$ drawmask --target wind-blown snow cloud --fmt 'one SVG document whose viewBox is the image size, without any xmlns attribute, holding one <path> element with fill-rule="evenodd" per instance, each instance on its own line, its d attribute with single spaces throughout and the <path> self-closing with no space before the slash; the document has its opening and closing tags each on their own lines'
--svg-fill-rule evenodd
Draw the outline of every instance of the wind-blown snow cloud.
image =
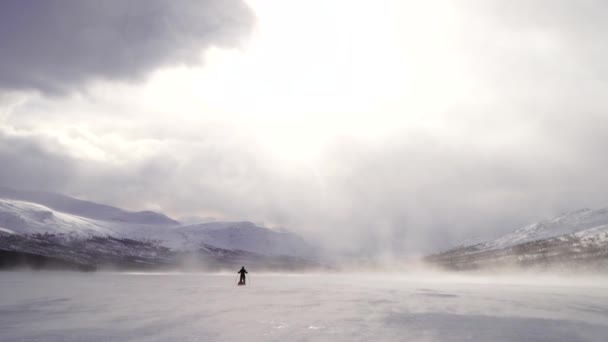
<svg viewBox="0 0 608 342">
<path fill-rule="evenodd" d="M 49 11 L 3 3 L 40 20 L 32 28 L 22 27 L 15 18 L 0 21 L 1 27 L 19 28 L 19 34 L 0 36 L 1 44 L 15 47 L 0 62 L 0 87 L 6 89 L 0 98 L 0 185 L 51 190 L 134 209 L 156 209 L 175 216 L 195 215 L 260 222 L 286 227 L 343 251 L 389 255 L 434 250 L 474 235 L 491 236 L 570 209 L 608 206 L 608 179 L 603 175 L 608 168 L 608 116 L 606 60 L 608 23 L 601 16 L 608 6 L 600 1 L 455 2 L 438 0 L 427 6 L 420 2 L 382 1 L 370 7 L 407 6 L 376 26 L 370 18 L 363 32 L 355 31 L 363 20 L 340 6 L 325 6 L 313 27 L 296 27 L 299 35 L 281 36 L 281 27 L 304 15 L 288 12 L 276 27 L 259 18 L 260 33 L 251 27 L 253 16 L 241 2 L 112 2 L 100 10 L 85 2 L 63 12 L 48 1 Z M 280 36 L 268 43 L 272 53 L 260 53 L 240 64 L 229 64 L 240 56 L 214 61 L 224 47 L 238 47 L 249 31 L 261 41 L 269 31 Z M 312 33 L 324 22 L 337 23 L 338 12 L 345 32 L 328 30 L 331 40 Z M 369 32 L 382 25 L 367 43 L 381 42 L 367 50 L 349 35 Z M 279 6 L 283 2 L 251 1 L 253 11 Z M 70 16 L 60 25 L 42 13 Z M 140 23 L 123 32 L 116 23 Z M 200 54 L 207 47 L 206 63 L 202 63 Z M 39 95 L 22 90 L 39 89 Z"/>
</svg>

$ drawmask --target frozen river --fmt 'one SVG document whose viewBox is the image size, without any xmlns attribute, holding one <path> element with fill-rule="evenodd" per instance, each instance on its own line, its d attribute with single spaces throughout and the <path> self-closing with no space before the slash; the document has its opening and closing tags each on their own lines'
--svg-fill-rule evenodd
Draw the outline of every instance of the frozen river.
<svg viewBox="0 0 608 342">
<path fill-rule="evenodd" d="M 608 283 L 604 280 L 575 281 L 556 278 L 521 281 L 511 278 L 460 277 L 373 275 L 258 275 L 252 272 L 251 283 L 245 287 L 234 286 L 236 274 L 176 274 L 24 272 L 0 272 L 0 341 L 307 341 L 608 341 Z"/>
</svg>

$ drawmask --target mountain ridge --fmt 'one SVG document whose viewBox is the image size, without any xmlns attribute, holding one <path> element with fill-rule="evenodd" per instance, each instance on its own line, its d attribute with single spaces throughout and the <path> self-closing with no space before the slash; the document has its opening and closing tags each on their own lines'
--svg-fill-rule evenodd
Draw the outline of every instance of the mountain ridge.
<svg viewBox="0 0 608 342">
<path fill-rule="evenodd" d="M 20 190 L 0 186 L 0 198 L 11 199 L 40 204 L 61 212 L 99 220 L 110 220 L 144 224 L 173 225 L 178 225 L 179 222 L 163 214 L 148 210 L 142 211 L 128 211 L 112 206 L 79 199 L 57 193 L 42 191 Z"/>
<path fill-rule="evenodd" d="M 594 264 L 603 267 L 608 267 L 608 208 L 595 209 L 583 209 L 574 211 L 524 226 L 495 239 L 468 245 L 460 246 L 425 257 L 426 261 L 446 268 L 460 270 L 509 266 L 549 266 Z"/>
<path fill-rule="evenodd" d="M 142 212 L 130 212 L 117 208 L 75 199 L 62 195 L 50 193 L 27 192 L 23 194 L 11 189 L 7 196 L 7 187 L 0 190 L 0 240 L 7 241 L 18 236 L 24 238 L 17 240 L 24 250 L 11 250 L 11 253 L 32 253 L 25 246 L 29 243 L 36 246 L 53 245 L 56 250 L 66 251 L 73 247 L 82 250 L 86 244 L 70 243 L 66 245 L 66 241 L 89 241 L 110 254 L 99 259 L 112 260 L 110 248 L 120 243 L 123 249 L 134 246 L 140 249 L 147 248 L 145 244 L 151 242 L 178 255 L 192 253 L 217 259 L 213 264 L 217 264 L 223 255 L 227 260 L 237 260 L 237 256 L 249 255 L 260 263 L 264 260 L 270 264 L 289 264 L 276 262 L 282 258 L 296 258 L 292 260 L 315 260 L 317 256 L 316 248 L 295 234 L 283 231 L 275 231 L 265 227 L 260 227 L 248 221 L 237 221 L 233 222 L 217 221 L 186 225 L 178 225 L 177 221 L 157 220 L 151 222 L 139 220 L 139 216 L 128 215 Z M 119 254 L 130 260 L 134 257 L 127 250 L 121 250 Z M 126 220 L 115 220 L 117 214 L 127 213 Z M 90 211 L 95 208 L 102 208 L 102 212 L 91 215 Z M 56 210 L 61 206 L 70 208 L 69 213 Z M 47 257 L 58 258 L 57 253 L 47 252 Z M 22 200 L 25 198 L 40 201 L 48 205 Z M 78 255 L 98 255 L 89 250 Z M 130 244 L 124 241 L 136 241 L 143 244 Z M 84 208 L 84 213 L 78 216 L 80 208 Z M 168 217 L 157 212 L 157 217 Z M 12 245 L 4 243 L 5 249 Z M 157 258 L 158 263 L 167 263 Z M 60 205 L 52 201 L 59 199 Z"/>
</svg>

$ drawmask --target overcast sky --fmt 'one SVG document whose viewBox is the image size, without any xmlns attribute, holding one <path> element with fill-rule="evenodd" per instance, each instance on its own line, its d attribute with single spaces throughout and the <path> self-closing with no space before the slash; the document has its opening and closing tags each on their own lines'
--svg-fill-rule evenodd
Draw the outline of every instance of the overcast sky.
<svg viewBox="0 0 608 342">
<path fill-rule="evenodd" d="M 16 188 L 48 190 L 135 210 L 152 209 L 177 217 L 192 216 L 251 221 L 273 227 L 285 227 L 337 250 L 385 255 L 414 253 L 441 248 L 471 236 L 493 236 L 566 211 L 608 206 L 608 63 L 608 2 L 587 0 L 461 1 L 239 0 L 176 1 L 146 0 L 94 2 L 60 0 L 36 1 L 0 1 L 0 185 Z"/>
</svg>

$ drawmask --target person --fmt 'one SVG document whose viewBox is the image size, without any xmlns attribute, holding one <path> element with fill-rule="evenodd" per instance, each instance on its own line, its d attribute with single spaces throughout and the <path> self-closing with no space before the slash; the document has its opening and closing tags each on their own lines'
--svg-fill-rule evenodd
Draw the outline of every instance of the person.
<svg viewBox="0 0 608 342">
<path fill-rule="evenodd" d="M 242 268 L 237 273 L 241 274 L 240 275 L 240 279 L 238 285 L 245 285 L 246 281 L 246 276 L 244 275 L 248 273 L 245 269 L 243 265 Z"/>
</svg>

